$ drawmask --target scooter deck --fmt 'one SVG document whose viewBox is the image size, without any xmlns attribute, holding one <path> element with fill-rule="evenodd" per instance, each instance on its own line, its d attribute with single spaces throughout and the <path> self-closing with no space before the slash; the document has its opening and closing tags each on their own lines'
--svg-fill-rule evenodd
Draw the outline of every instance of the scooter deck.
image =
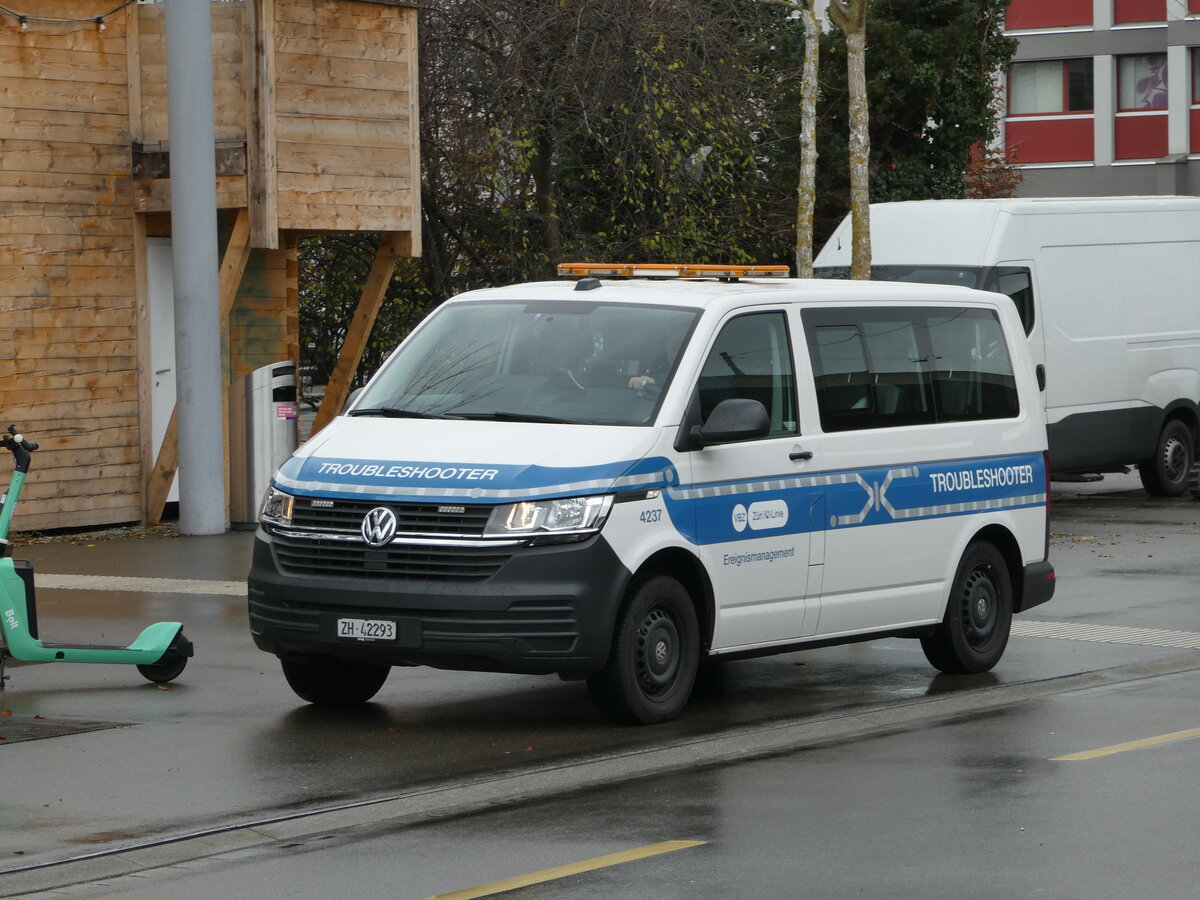
<svg viewBox="0 0 1200 900">
<path fill-rule="evenodd" d="M 52 643 L 43 641 L 40 646 L 46 650 L 88 650 L 119 651 L 129 649 L 124 645 L 110 645 L 80 644 L 76 643 L 68 644 Z"/>
</svg>

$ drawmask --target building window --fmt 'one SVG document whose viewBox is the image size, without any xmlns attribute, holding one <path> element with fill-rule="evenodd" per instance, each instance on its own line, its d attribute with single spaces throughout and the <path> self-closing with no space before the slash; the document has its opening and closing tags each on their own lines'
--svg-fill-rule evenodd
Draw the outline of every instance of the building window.
<svg viewBox="0 0 1200 900">
<path fill-rule="evenodd" d="M 1191 53 L 1192 61 L 1192 105 L 1200 104 L 1200 48 L 1194 48 Z"/>
<path fill-rule="evenodd" d="M 1118 61 L 1118 105 L 1120 110 L 1167 109 L 1167 55 L 1156 54 L 1120 57 Z"/>
<path fill-rule="evenodd" d="M 1017 115 L 1091 112 L 1094 107 L 1093 61 L 1089 59 L 1078 59 L 1016 63 L 1011 66 L 1009 98 L 1010 114 Z"/>
<path fill-rule="evenodd" d="M 1189 149 L 1192 154 L 1200 154 L 1200 46 L 1191 50 L 1191 108 L 1189 112 L 1190 134 Z M 1200 12 L 1200 0 L 1194 0 L 1195 6 L 1195 11 Z"/>
</svg>

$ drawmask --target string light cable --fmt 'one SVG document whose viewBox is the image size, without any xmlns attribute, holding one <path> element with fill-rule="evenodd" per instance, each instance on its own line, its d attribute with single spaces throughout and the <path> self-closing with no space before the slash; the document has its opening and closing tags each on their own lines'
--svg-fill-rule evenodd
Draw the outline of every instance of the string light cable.
<svg viewBox="0 0 1200 900">
<path fill-rule="evenodd" d="M 6 6 L 0 4 L 0 14 L 11 16 L 16 20 L 21 31 L 28 31 L 30 23 L 41 23 L 61 25 L 94 23 L 99 30 L 105 30 L 106 26 L 105 19 L 134 4 L 138 0 L 125 0 L 103 14 L 78 18 L 53 17 L 17 11 Z"/>
</svg>

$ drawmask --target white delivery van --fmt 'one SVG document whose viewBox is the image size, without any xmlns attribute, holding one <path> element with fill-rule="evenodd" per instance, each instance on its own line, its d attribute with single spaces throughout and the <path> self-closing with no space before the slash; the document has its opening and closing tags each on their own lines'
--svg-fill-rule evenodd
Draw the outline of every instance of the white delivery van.
<svg viewBox="0 0 1200 900">
<path fill-rule="evenodd" d="M 366 702 L 379 690 L 393 665 L 557 675 L 585 680 L 595 704 L 618 722 L 651 723 L 676 717 L 688 699 L 699 663 L 888 636 L 918 637 L 931 664 L 945 672 L 982 672 L 997 664 L 1007 643 L 1012 615 L 1050 599 L 1054 585 L 1048 547 L 1046 438 L 1035 376 L 1015 307 L 1002 295 L 951 287 L 748 277 L 771 269 L 651 267 L 654 278 L 597 278 L 595 274 L 637 275 L 644 268 L 582 265 L 563 267 L 578 279 L 474 291 L 445 302 L 400 345 L 350 407 L 279 468 L 265 499 L 248 583 L 250 628 L 257 646 L 278 656 L 296 694 L 317 704 Z"/>
<path fill-rule="evenodd" d="M 1200 433 L 1200 197 L 1123 197 L 1063 199 L 943 200 L 872 204 L 871 210 L 872 277 L 883 280 L 960 284 L 1010 294 L 1022 317 L 1032 357 L 1043 381 L 1051 466 L 1055 473 L 1110 473 L 1136 464 L 1146 491 L 1163 497 L 1184 494 Z M 846 218 L 814 261 L 819 277 L 847 277 L 851 256 L 850 221 Z"/>
</svg>

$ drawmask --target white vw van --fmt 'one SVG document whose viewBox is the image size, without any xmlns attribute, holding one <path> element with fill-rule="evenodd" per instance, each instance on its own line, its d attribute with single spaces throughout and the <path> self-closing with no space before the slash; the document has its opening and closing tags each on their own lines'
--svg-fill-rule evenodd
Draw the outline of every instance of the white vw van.
<svg viewBox="0 0 1200 900">
<path fill-rule="evenodd" d="M 557 675 L 585 680 L 595 705 L 616 721 L 651 724 L 681 713 L 702 660 L 746 657 L 888 636 L 918 638 L 931 665 L 948 672 L 981 673 L 1001 660 L 1013 615 L 1051 599 L 1055 573 L 1048 559 L 1046 434 L 1035 375 L 1014 304 L 1004 295 L 930 285 L 790 280 L 768 268 L 580 266 L 561 267 L 573 279 L 468 292 L 443 304 L 391 355 L 350 408 L 281 466 L 265 499 L 249 579 L 249 617 L 255 644 L 279 657 L 288 683 L 305 701 L 337 705 L 366 702 L 380 689 L 393 665 Z"/>
</svg>

